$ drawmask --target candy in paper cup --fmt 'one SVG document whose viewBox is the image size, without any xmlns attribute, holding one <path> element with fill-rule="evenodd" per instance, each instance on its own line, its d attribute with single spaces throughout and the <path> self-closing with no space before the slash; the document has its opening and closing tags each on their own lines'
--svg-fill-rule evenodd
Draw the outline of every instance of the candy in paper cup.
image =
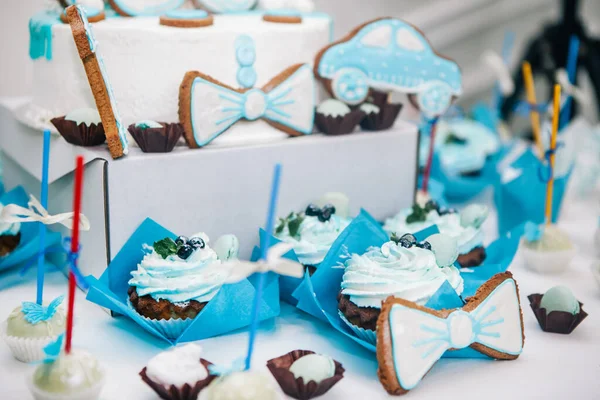
<svg viewBox="0 0 600 400">
<path fill-rule="evenodd" d="M 11 336 L 7 334 L 7 322 L 5 321 L 0 326 L 0 335 L 10 349 L 14 357 L 18 360 L 22 362 L 28 363 L 40 361 L 45 358 L 44 347 L 57 339 L 57 336 L 50 336 L 38 338 L 30 338 Z"/>
<path fill-rule="evenodd" d="M 565 250 L 543 251 L 538 250 L 528 247 L 525 240 L 522 240 L 521 245 L 521 251 L 527 268 L 539 273 L 560 273 L 565 271 L 576 254 L 576 249 L 573 245 L 571 248 Z"/>
<path fill-rule="evenodd" d="M 376 344 L 376 332 L 372 330 L 368 330 L 357 326 L 353 324 L 347 320 L 342 312 L 338 311 L 338 314 L 340 317 L 348 326 L 357 337 L 362 340 L 374 345 Z"/>
<path fill-rule="evenodd" d="M 128 307 L 139 315 L 150 325 L 159 332 L 169 339 L 176 339 L 191 325 L 195 318 L 179 319 L 159 320 L 146 317 L 138 313 L 132 305 L 128 298 L 127 303 Z"/>
<path fill-rule="evenodd" d="M 91 387 L 85 390 L 74 393 L 54 393 L 41 390 L 34 383 L 34 379 L 35 369 L 26 379 L 27 385 L 35 400 L 96 400 L 100 398 L 100 395 L 105 382 L 105 372 L 102 378 Z"/>
</svg>

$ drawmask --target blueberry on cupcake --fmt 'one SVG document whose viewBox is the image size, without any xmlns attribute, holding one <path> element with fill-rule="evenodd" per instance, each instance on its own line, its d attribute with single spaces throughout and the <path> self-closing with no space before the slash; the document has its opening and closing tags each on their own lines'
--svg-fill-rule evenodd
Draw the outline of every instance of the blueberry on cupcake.
<svg viewBox="0 0 600 400">
<path fill-rule="evenodd" d="M 134 309 L 158 330 L 169 338 L 176 338 L 184 331 L 218 292 L 228 276 L 228 271 L 221 266 L 223 262 L 237 257 L 239 246 L 237 238 L 232 235 L 225 235 L 218 239 L 213 250 L 209 245 L 209 237 L 202 232 L 189 237 L 181 236 L 174 239 L 168 237 L 155 242 L 152 246 L 145 246 L 146 254 L 136 269 L 131 272 L 132 277 L 129 282 L 130 287 L 128 291 L 130 306 Z"/>
<path fill-rule="evenodd" d="M 352 109 L 344 103 L 338 100 L 332 99 L 327 99 L 316 108 L 315 123 L 320 132 L 329 135 L 335 135 L 348 134 L 352 132 L 365 116 L 364 110 L 356 109 Z"/>
<path fill-rule="evenodd" d="M 474 204 L 468 206 L 460 212 L 453 209 L 440 207 L 435 201 L 430 200 L 423 205 L 415 204 L 410 208 L 401 210 L 398 214 L 391 218 L 386 219 L 383 228 L 388 234 L 395 233 L 399 235 L 406 233 L 415 233 L 437 224 L 440 232 L 457 240 L 459 251 L 457 262 L 462 267 L 473 267 L 481 265 L 485 261 L 486 255 L 483 231 L 481 227 L 488 215 L 488 208 L 482 205 Z"/>
<path fill-rule="evenodd" d="M 459 296 L 463 290 L 463 280 L 457 268 L 453 266 L 458 254 L 456 239 L 440 234 L 432 235 L 424 242 L 418 242 L 411 233 L 400 236 L 392 235 L 391 239 L 380 247 L 369 248 L 364 254 L 353 254 L 345 261 L 340 293 L 338 297 L 338 307 L 340 316 L 350 327 L 357 336 L 371 343 L 375 343 L 376 323 L 381 311 L 381 304 L 389 295 L 412 301 L 420 305 L 425 305 L 441 286 L 447 281 Z"/>
<path fill-rule="evenodd" d="M 21 235 L 20 231 L 21 225 L 19 222 L 12 223 L 4 222 L 0 222 L 0 257 L 4 257 L 11 253 L 17 248 L 19 244 L 21 239 Z M 4 206 L 1 202 L 0 205 L 0 214 Z"/>
<path fill-rule="evenodd" d="M 51 121 L 63 138 L 69 143 L 78 146 L 88 147 L 102 145 L 106 140 L 105 131 L 99 114 L 97 109 L 87 108 L 73 110 L 65 116 L 54 118 Z"/>
</svg>

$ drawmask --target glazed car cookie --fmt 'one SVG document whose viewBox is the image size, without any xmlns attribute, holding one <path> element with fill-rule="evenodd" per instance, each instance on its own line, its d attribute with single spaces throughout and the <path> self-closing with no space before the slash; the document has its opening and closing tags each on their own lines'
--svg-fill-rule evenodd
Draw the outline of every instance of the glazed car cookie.
<svg viewBox="0 0 600 400">
<path fill-rule="evenodd" d="M 254 121 L 260 118 L 274 127 L 292 136 L 297 136 L 313 133 L 315 92 L 314 77 L 309 64 L 298 64 L 288 68 L 274 78 L 261 89 L 235 89 L 200 72 L 195 71 L 187 72 L 180 87 L 179 102 L 179 114 L 180 122 L 184 127 L 186 141 L 190 147 L 195 148 L 205 146 L 240 120 Z"/>
<path fill-rule="evenodd" d="M 378 375 L 383 386 L 392 395 L 402 395 L 414 388 L 446 351 L 455 351 L 468 347 L 493 359 L 504 360 L 514 360 L 521 354 L 524 343 L 523 321 L 517 285 L 510 272 L 505 272 L 494 276 L 479 288 L 475 295 L 468 299 L 462 309 L 434 310 L 400 298 L 388 297 L 383 304 L 381 313 L 377 323 L 377 357 L 379 364 Z"/>
<path fill-rule="evenodd" d="M 447 110 L 454 98 L 462 93 L 460 69 L 455 62 L 435 52 L 428 41 L 419 30 L 410 24 L 398 19 L 390 18 L 381 18 L 364 24 L 356 28 L 342 39 L 327 46 L 317 54 L 315 62 L 315 74 L 324 84 L 327 90 L 335 97 L 351 105 L 356 105 L 365 101 L 371 89 L 386 92 L 400 92 L 408 94 L 426 117 L 433 117 L 441 115 Z"/>
<path fill-rule="evenodd" d="M 115 98 L 101 57 L 97 50 L 98 44 L 95 39 L 91 26 L 88 22 L 85 12 L 81 6 L 75 5 L 67 8 L 67 14 L 77 49 L 84 66 L 88 79 L 105 132 L 107 142 L 111 156 L 115 159 L 127 154 L 128 148 L 126 129 L 123 125 L 119 116 Z"/>
<path fill-rule="evenodd" d="M 123 16 L 159 16 L 165 13 L 176 9 L 182 6 L 185 0 L 108 0 L 108 2 L 113 9 L 119 14 Z"/>
</svg>

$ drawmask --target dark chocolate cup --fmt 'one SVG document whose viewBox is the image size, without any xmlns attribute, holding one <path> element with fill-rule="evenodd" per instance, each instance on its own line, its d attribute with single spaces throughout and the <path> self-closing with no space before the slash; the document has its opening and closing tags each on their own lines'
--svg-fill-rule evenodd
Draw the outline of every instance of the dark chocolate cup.
<svg viewBox="0 0 600 400">
<path fill-rule="evenodd" d="M 532 294 L 528 296 L 531 307 L 542 330 L 546 332 L 565 334 L 569 334 L 589 315 L 582 309 L 583 303 L 579 302 L 580 306 L 580 312 L 574 316 L 572 313 L 559 311 L 553 311 L 547 314 L 545 308 L 539 308 L 543 294 Z"/>
<path fill-rule="evenodd" d="M 168 389 L 164 386 L 153 381 L 146 375 L 146 367 L 144 367 L 139 374 L 144 382 L 148 384 L 156 393 L 161 398 L 165 400 L 196 400 L 200 392 L 210 384 L 217 376 L 208 374 L 208 377 L 203 380 L 199 381 L 193 386 L 186 384 L 181 388 L 171 385 Z M 201 358 L 200 361 L 207 369 L 212 363 Z"/>
<path fill-rule="evenodd" d="M 165 123 L 159 122 L 162 128 L 146 128 L 136 127 L 134 123 L 128 127 L 128 131 L 132 136 L 143 152 L 150 153 L 167 153 L 172 151 L 183 133 L 183 126 L 178 123 Z"/>
<path fill-rule="evenodd" d="M 83 123 L 77 125 L 76 121 L 70 121 L 65 119 L 65 115 L 61 117 L 54 118 L 50 121 L 56 128 L 62 137 L 69 143 L 78 146 L 89 147 L 102 145 L 106 140 L 105 131 L 102 123 L 87 125 Z"/>
<path fill-rule="evenodd" d="M 315 381 L 304 382 L 302 378 L 295 379 L 294 375 L 289 369 L 296 360 L 310 354 L 316 354 L 312 351 L 306 350 L 295 350 L 281 356 L 267 361 L 267 366 L 270 371 L 282 389 L 287 395 L 300 400 L 308 400 L 322 395 L 329 391 L 334 385 L 342 379 L 345 370 L 340 363 L 334 360 L 335 366 L 335 372 L 333 376 L 324 380 L 317 384 Z"/>
<path fill-rule="evenodd" d="M 21 239 L 21 233 L 19 232 L 15 235 L 0 235 L 0 257 L 6 256 L 16 249 L 20 243 Z"/>
<path fill-rule="evenodd" d="M 352 133 L 365 116 L 365 113 L 359 109 L 355 109 L 343 116 L 334 117 L 315 112 L 315 124 L 319 131 L 327 135 L 340 135 Z"/>
<path fill-rule="evenodd" d="M 372 131 L 386 130 L 392 127 L 402 108 L 402 104 L 393 104 L 387 103 L 382 105 L 377 105 L 380 109 L 380 113 L 371 113 L 367 114 L 360 123 L 360 125 L 363 130 Z"/>
</svg>

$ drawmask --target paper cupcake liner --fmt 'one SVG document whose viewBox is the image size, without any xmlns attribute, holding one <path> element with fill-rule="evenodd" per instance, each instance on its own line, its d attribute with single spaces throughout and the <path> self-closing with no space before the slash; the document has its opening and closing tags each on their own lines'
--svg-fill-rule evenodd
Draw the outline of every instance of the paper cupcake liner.
<svg viewBox="0 0 600 400">
<path fill-rule="evenodd" d="M 65 393 L 52 393 L 44 391 L 35 386 L 33 380 L 35 369 L 32 374 L 28 375 L 26 379 L 27 385 L 35 400 L 98 400 L 105 382 L 105 372 L 102 378 L 91 387 L 85 390 L 75 393 L 63 394 Z"/>
<path fill-rule="evenodd" d="M 146 368 L 145 366 L 139 374 L 144 382 L 150 386 L 156 393 L 159 397 L 165 400 L 196 400 L 202 390 L 206 388 L 218 376 L 214 375 L 210 375 L 206 378 L 197 382 L 193 386 L 186 384 L 179 388 L 174 385 L 167 387 L 151 380 L 146 373 Z M 204 365 L 207 370 L 212 363 L 204 359 L 200 359 L 200 363 Z"/>
<path fill-rule="evenodd" d="M 25 363 L 30 363 L 40 361 L 45 358 L 44 347 L 56 340 L 57 336 L 51 336 L 40 338 L 25 338 L 7 335 L 7 322 L 5 321 L 0 326 L 0 335 L 10 349 L 14 357 L 18 360 Z"/>
<path fill-rule="evenodd" d="M 342 312 L 338 311 L 340 318 L 350 327 L 352 331 L 358 338 L 367 342 L 373 345 L 376 345 L 376 332 L 372 330 L 368 330 L 357 326 L 348 321 Z"/>
<path fill-rule="evenodd" d="M 352 133 L 354 130 L 365 116 L 365 113 L 361 110 L 355 109 L 343 116 L 334 117 L 315 112 L 315 124 L 319 131 L 327 135 L 340 135 Z"/>
<path fill-rule="evenodd" d="M 173 150 L 183 133 L 183 126 L 178 123 L 160 123 L 161 128 L 150 128 L 144 129 L 137 127 L 133 124 L 128 127 L 129 132 L 144 153 L 165 153 L 170 152 Z"/>
<path fill-rule="evenodd" d="M 402 108 L 402 104 L 385 104 L 379 105 L 380 109 L 380 113 L 368 113 L 360 123 L 360 125 L 363 130 L 372 131 L 386 130 L 392 127 Z"/>
<path fill-rule="evenodd" d="M 545 308 L 540 308 L 541 300 L 543 296 L 542 294 L 531 294 L 528 297 L 533 312 L 542 330 L 546 332 L 565 334 L 570 334 L 588 315 L 583 309 L 583 303 L 579 302 L 580 308 L 580 312 L 574 316 L 572 313 L 559 311 L 553 311 L 548 314 Z"/>
<path fill-rule="evenodd" d="M 127 303 L 128 307 L 134 311 L 139 315 L 149 324 L 155 329 L 169 339 L 176 339 L 191 325 L 194 320 L 193 318 L 181 319 L 157 320 L 146 317 L 139 313 L 137 311 L 132 305 L 128 298 Z"/>
<path fill-rule="evenodd" d="M 558 251 L 537 251 L 526 246 L 523 239 L 521 243 L 521 251 L 527 268 L 539 273 L 559 273 L 565 271 L 568 267 L 576 254 L 576 250 L 573 246 L 571 249 Z"/>
<path fill-rule="evenodd" d="M 292 364 L 297 360 L 309 354 L 316 354 L 312 351 L 304 350 L 295 350 L 279 357 L 267 361 L 267 366 L 273 376 L 277 381 L 281 388 L 287 395 L 300 400 L 308 400 L 322 395 L 329 391 L 334 385 L 342 379 L 345 371 L 341 364 L 334 360 L 335 366 L 335 372 L 333 376 L 318 383 L 314 381 L 304 382 L 302 378 L 296 379 L 292 372 L 289 371 Z"/>
<path fill-rule="evenodd" d="M 54 118 L 51 121 L 61 135 L 67 142 L 77 146 L 89 147 L 103 144 L 106 140 L 105 131 L 102 123 L 96 124 L 92 124 L 89 126 L 83 123 L 78 125 L 75 121 L 66 120 L 64 116 L 60 117 Z"/>
</svg>

